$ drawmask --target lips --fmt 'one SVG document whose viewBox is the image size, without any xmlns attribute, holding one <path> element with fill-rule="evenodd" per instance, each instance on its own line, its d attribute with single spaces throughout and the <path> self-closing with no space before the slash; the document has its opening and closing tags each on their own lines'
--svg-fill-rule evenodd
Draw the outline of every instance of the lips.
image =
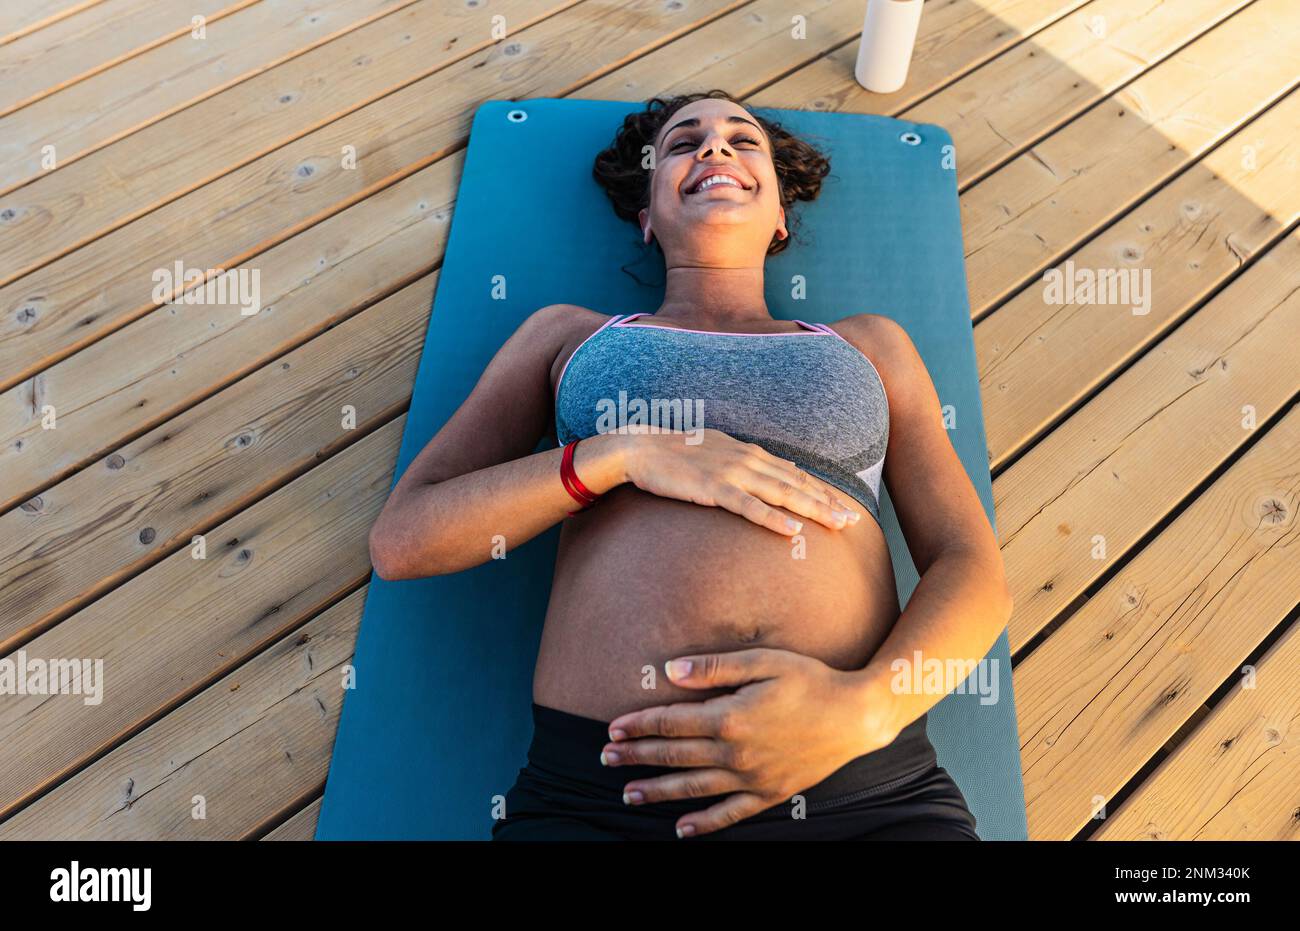
<svg viewBox="0 0 1300 931">
<path fill-rule="evenodd" d="M 750 186 L 735 172 L 725 168 L 713 168 L 705 171 L 686 189 L 686 195 L 694 194 L 699 192 L 702 184 L 711 177 L 720 176 L 731 178 L 742 190 L 752 190 Z M 727 184 L 727 182 L 719 182 L 712 186 L 719 184 Z"/>
</svg>

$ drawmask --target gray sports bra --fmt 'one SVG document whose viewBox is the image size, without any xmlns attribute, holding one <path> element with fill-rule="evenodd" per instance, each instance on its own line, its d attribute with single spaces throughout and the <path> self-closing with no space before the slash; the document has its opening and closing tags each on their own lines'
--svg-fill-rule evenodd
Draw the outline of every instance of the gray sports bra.
<svg viewBox="0 0 1300 931">
<path fill-rule="evenodd" d="M 629 322 L 648 313 L 613 316 L 574 350 L 560 373 L 555 400 L 556 432 L 560 445 L 629 425 L 644 424 L 689 432 L 708 427 L 759 445 L 850 494 L 879 522 L 879 491 L 889 432 L 888 400 L 879 373 L 864 354 L 828 326 L 796 321 L 805 331 L 767 334 L 722 333 Z"/>
</svg>

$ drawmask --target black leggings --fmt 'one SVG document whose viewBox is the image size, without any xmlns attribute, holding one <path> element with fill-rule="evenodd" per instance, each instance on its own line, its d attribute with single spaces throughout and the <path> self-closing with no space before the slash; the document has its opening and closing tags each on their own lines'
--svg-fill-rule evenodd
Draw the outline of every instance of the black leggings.
<svg viewBox="0 0 1300 931">
<path fill-rule="evenodd" d="M 905 729 L 890 746 L 855 759 L 830 776 L 791 799 L 725 829 L 686 840 L 979 840 L 974 819 L 959 788 L 937 761 L 922 718 Z M 603 767 L 598 757 L 608 738 L 608 723 L 533 704 L 534 734 L 526 765 L 505 797 L 505 817 L 493 824 L 493 840 L 676 840 L 675 822 L 682 815 L 708 807 L 723 797 L 677 800 L 633 806 L 621 802 L 625 783 L 675 771 L 666 767 L 642 766 Z"/>
</svg>

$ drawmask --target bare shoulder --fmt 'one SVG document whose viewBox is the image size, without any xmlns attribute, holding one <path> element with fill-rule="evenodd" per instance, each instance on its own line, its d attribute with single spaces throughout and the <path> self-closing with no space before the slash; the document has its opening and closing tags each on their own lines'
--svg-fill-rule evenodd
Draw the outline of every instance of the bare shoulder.
<svg viewBox="0 0 1300 931">
<path fill-rule="evenodd" d="M 519 323 L 504 348 L 506 352 L 526 354 L 530 356 L 552 358 L 571 342 L 576 335 L 590 331 L 598 325 L 603 316 L 580 306 L 567 304 L 550 304 L 533 311 Z"/>
<path fill-rule="evenodd" d="M 911 346 L 911 341 L 905 329 L 894 320 L 884 315 L 871 313 L 862 313 L 843 318 L 835 322 L 833 328 L 851 342 L 886 352 L 894 352 Z"/>
<path fill-rule="evenodd" d="M 904 327 L 889 317 L 871 313 L 861 313 L 836 321 L 833 328 L 869 358 L 881 372 L 883 378 L 888 382 L 891 375 L 896 379 L 905 379 L 926 373 L 925 367 L 915 346 Z"/>
<path fill-rule="evenodd" d="M 530 343 L 541 343 L 557 354 L 576 340 L 580 341 L 609 319 L 608 315 L 601 314 L 580 305 L 558 303 L 544 306 L 530 314 L 519 327 L 519 335 L 528 339 Z"/>
<path fill-rule="evenodd" d="M 602 325 L 610 319 L 610 315 L 602 314 L 580 305 L 559 303 L 544 306 L 531 314 L 519 328 L 518 334 L 532 344 L 544 346 L 545 355 L 549 362 L 549 373 L 552 390 L 565 363 L 574 350 Z"/>
<path fill-rule="evenodd" d="M 580 305 L 564 303 L 557 303 L 544 306 L 533 312 L 526 322 L 557 332 L 564 332 L 587 325 L 603 322 L 608 316 Z"/>
</svg>

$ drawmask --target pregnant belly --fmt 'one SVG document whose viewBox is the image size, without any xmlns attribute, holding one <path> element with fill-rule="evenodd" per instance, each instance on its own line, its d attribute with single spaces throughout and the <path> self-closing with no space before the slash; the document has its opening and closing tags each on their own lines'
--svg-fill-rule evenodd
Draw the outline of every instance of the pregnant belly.
<svg viewBox="0 0 1300 931">
<path fill-rule="evenodd" d="M 857 525 L 836 532 L 805 519 L 801 540 L 776 534 L 727 511 L 654 496 L 630 486 L 620 486 L 590 510 L 571 518 L 562 531 L 554 581 L 535 674 L 533 696 L 538 704 L 605 721 L 631 710 L 675 701 L 700 700 L 720 693 L 677 688 L 662 674 L 664 661 L 689 653 L 733 651 L 753 647 L 779 648 L 815 657 L 838 669 L 864 667 L 898 617 L 899 608 L 890 556 L 882 530 L 865 508 Z"/>
</svg>

